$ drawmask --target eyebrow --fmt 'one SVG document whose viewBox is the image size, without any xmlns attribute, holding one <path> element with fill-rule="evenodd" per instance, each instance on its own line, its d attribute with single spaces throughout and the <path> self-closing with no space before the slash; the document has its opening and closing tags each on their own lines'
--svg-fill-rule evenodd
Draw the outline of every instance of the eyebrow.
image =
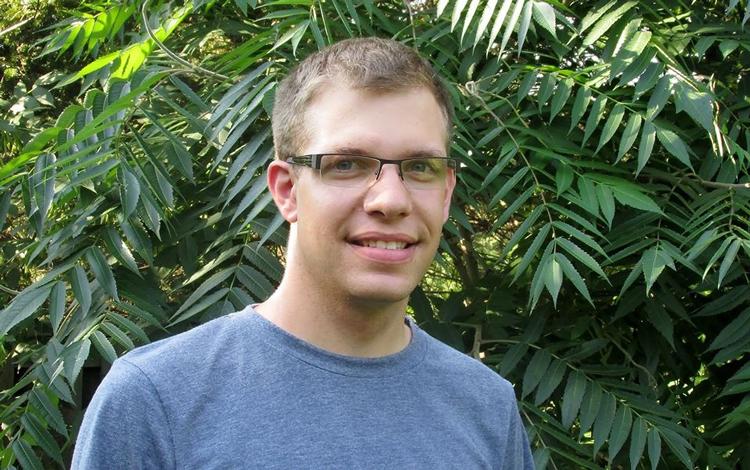
<svg viewBox="0 0 750 470">
<path fill-rule="evenodd" d="M 405 152 L 400 156 L 404 158 L 438 157 L 445 157 L 444 152 L 435 150 L 425 149 L 418 149 Z M 368 156 L 372 156 L 372 152 L 365 151 L 364 149 L 357 147 L 343 146 L 341 147 L 335 147 L 331 153 L 336 153 L 357 155 Z M 377 155 L 382 157 L 381 155 Z"/>
</svg>

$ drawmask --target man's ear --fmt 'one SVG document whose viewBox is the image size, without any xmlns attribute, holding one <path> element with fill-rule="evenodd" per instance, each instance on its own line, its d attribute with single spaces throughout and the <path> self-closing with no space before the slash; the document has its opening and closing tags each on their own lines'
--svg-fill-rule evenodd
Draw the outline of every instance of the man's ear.
<svg viewBox="0 0 750 470">
<path fill-rule="evenodd" d="M 288 163 L 278 160 L 274 160 L 269 166 L 267 172 L 267 184 L 275 203 L 281 214 L 287 222 L 292 223 L 297 221 L 296 179 L 293 173 L 293 167 Z"/>
<path fill-rule="evenodd" d="M 456 176 L 455 171 L 449 179 L 446 189 L 445 197 L 444 202 L 444 219 L 443 223 L 447 222 L 450 213 L 450 209 L 452 194 L 456 185 Z"/>
</svg>

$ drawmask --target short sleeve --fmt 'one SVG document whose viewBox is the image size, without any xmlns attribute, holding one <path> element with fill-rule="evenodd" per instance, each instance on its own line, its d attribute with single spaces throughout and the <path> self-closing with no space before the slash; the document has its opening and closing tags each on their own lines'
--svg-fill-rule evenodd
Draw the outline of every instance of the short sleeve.
<svg viewBox="0 0 750 470">
<path fill-rule="evenodd" d="M 534 465 L 527 434 L 522 422 L 517 406 L 514 401 L 513 409 L 510 414 L 511 420 L 509 425 L 504 463 L 503 468 L 510 469 L 534 470 Z"/>
<path fill-rule="evenodd" d="M 86 411 L 77 439 L 72 462 L 72 470 L 104 469 L 113 470 L 171 469 L 176 467 L 173 440 L 167 416 L 154 384 L 140 368 L 124 359 L 118 359 L 100 385 Z"/>
</svg>

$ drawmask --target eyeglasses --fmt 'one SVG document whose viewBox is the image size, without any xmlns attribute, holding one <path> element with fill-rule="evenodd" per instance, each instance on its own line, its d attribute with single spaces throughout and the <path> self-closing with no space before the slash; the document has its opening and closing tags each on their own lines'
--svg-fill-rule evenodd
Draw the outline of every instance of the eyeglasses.
<svg viewBox="0 0 750 470">
<path fill-rule="evenodd" d="M 286 162 L 297 165 L 306 166 L 319 171 L 322 182 L 333 186 L 354 188 L 358 187 L 368 187 L 379 179 L 383 165 L 392 164 L 398 167 L 400 177 L 407 187 L 414 189 L 436 189 L 445 187 L 449 176 L 458 170 L 458 160 L 453 158 L 439 157 L 422 157 L 392 160 L 368 156 L 347 154 L 312 154 L 287 158 Z"/>
</svg>

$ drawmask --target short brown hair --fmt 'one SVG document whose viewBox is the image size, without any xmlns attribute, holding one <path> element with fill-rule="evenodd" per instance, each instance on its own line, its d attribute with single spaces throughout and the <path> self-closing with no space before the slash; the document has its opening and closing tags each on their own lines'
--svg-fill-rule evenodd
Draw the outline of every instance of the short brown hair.
<svg viewBox="0 0 750 470">
<path fill-rule="evenodd" d="M 305 118 L 307 106 L 321 86 L 336 80 L 353 88 L 384 92 L 391 92 L 416 87 L 424 87 L 430 91 L 443 111 L 446 121 L 447 135 L 450 134 L 453 113 L 450 97 L 445 86 L 435 72 L 431 65 L 414 50 L 393 40 L 373 37 L 349 39 L 339 42 L 311 55 L 295 67 L 286 78 L 281 81 L 276 92 L 272 118 L 275 151 L 278 159 L 296 155 L 304 147 L 306 139 Z"/>
</svg>

